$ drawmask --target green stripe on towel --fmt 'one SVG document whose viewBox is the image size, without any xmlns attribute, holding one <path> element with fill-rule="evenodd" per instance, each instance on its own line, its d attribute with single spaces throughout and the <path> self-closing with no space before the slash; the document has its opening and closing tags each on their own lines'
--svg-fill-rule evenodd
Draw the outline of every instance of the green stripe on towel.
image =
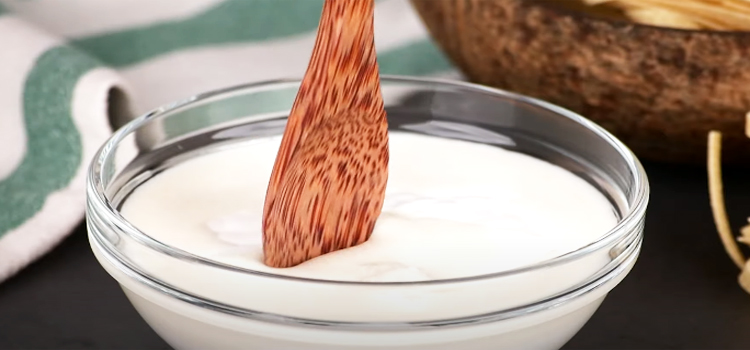
<svg viewBox="0 0 750 350">
<path fill-rule="evenodd" d="M 445 72 L 453 69 L 450 63 L 443 53 L 435 46 L 431 39 L 427 38 L 411 43 L 383 52 L 378 55 L 378 63 L 382 74 L 397 75 L 430 75 Z"/>
<path fill-rule="evenodd" d="M 42 207 L 49 194 L 66 186 L 74 176 L 82 160 L 82 148 L 80 135 L 72 118 L 73 92 L 80 77 L 86 72 L 99 65 L 95 60 L 69 47 L 56 47 L 45 52 L 36 62 L 25 83 L 23 98 L 23 108 L 27 139 L 25 156 L 17 168 L 6 178 L 0 182 L 0 236 L 17 227 L 36 214 Z"/>
<path fill-rule="evenodd" d="M 317 28 L 323 0 L 228 0 L 199 15 L 184 20 L 165 22 L 148 26 L 75 40 L 72 44 L 97 57 L 110 66 L 120 67 L 135 64 L 168 52 L 205 45 L 260 41 L 286 37 L 312 31 Z"/>
</svg>

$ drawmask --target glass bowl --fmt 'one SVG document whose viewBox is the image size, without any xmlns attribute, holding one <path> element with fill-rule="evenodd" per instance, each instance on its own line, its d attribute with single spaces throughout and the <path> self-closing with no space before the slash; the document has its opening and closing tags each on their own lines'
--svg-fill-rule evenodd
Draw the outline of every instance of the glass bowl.
<svg viewBox="0 0 750 350">
<path fill-rule="evenodd" d="M 618 140 L 585 118 L 548 103 L 512 93 L 467 83 L 403 77 L 382 77 L 382 88 L 391 129 L 488 144 L 528 154 L 566 169 L 587 181 L 608 198 L 619 220 L 616 227 L 582 248 L 534 265 L 490 274 L 456 279 L 416 282 L 346 282 L 287 277 L 229 266 L 171 247 L 138 230 L 117 211 L 135 188 L 163 170 L 190 158 L 265 136 L 281 134 L 300 81 L 277 81 L 239 86 L 196 96 L 150 112 L 119 129 L 94 157 L 87 180 L 87 222 L 92 250 L 103 267 L 122 287 L 127 297 L 150 326 L 173 347 L 179 349 L 538 349 L 559 349 L 585 324 L 606 296 L 630 271 L 640 253 L 649 189 L 646 174 L 635 156 Z"/>
</svg>

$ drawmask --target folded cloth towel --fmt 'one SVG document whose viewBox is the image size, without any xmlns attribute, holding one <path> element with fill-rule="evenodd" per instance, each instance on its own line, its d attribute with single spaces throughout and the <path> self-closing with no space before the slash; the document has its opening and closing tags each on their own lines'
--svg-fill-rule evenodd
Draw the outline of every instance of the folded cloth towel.
<svg viewBox="0 0 750 350">
<path fill-rule="evenodd" d="M 112 131 L 132 117 L 158 106 L 204 91 L 255 81 L 302 76 L 310 54 L 323 0 L 0 0 L 0 189 L 0 282 L 6 279 L 51 249 L 82 221 L 84 209 L 85 174 L 91 157 Z M 432 42 L 408 0 L 379 0 L 376 5 L 376 40 L 382 74 L 457 76 L 448 62 Z"/>
</svg>

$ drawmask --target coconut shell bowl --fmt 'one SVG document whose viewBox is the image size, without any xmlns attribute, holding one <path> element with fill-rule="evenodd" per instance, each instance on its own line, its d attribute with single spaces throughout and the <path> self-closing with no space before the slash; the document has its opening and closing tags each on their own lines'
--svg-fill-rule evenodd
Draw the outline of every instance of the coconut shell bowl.
<svg viewBox="0 0 750 350">
<path fill-rule="evenodd" d="M 750 32 L 736 32 L 674 29 L 637 24 L 616 17 L 589 15 L 565 5 L 567 1 L 501 0 L 411 0 L 438 45 L 470 81 L 539 98 L 572 110 L 603 126 L 623 141 L 640 157 L 651 160 L 684 163 L 705 162 L 707 133 L 712 129 L 723 132 L 724 161 L 734 163 L 750 161 L 750 144 L 744 134 L 745 115 L 750 109 Z"/>
</svg>

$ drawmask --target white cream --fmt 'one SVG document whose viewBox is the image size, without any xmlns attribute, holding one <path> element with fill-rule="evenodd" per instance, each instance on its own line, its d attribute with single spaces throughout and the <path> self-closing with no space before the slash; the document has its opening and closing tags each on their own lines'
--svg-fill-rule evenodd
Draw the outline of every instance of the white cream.
<svg viewBox="0 0 750 350">
<path fill-rule="evenodd" d="M 474 276 L 523 267 L 556 257 L 594 242 L 615 226 L 617 219 L 610 204 L 602 194 L 583 180 L 563 169 L 532 157 L 486 145 L 407 133 L 390 134 L 390 159 L 389 180 L 383 210 L 370 240 L 362 245 L 322 256 L 292 268 L 272 269 L 262 264 L 261 221 L 264 194 L 281 137 L 254 141 L 192 159 L 171 168 L 149 180 L 135 190 L 122 207 L 123 216 L 142 231 L 165 244 L 223 263 L 254 270 L 299 277 L 345 281 L 417 281 Z"/>
<path fill-rule="evenodd" d="M 122 212 L 126 219 L 156 240 L 217 262 L 276 274 L 348 281 L 409 281 L 470 276 L 512 269 L 547 260 L 596 241 L 615 225 L 616 219 L 609 202 L 590 185 L 565 170 L 533 158 L 487 145 L 395 132 L 391 136 L 391 164 L 385 207 L 371 240 L 361 246 L 322 256 L 293 268 L 273 270 L 261 264 L 260 221 L 266 184 L 279 142 L 278 137 L 241 144 L 188 160 L 150 179 L 126 199 Z M 612 236 L 572 258 L 521 272 L 455 281 L 399 284 L 322 282 L 305 279 L 283 278 L 175 258 L 110 225 L 93 225 L 138 273 L 119 264 L 95 237 L 91 248 L 103 267 L 119 282 L 140 314 L 175 349 L 286 349 L 293 350 L 370 349 L 394 350 L 515 349 L 558 349 L 583 326 L 610 290 L 622 280 L 636 261 L 640 240 L 615 240 Z M 391 322 L 392 329 L 351 330 L 338 326 L 312 327 L 287 319 L 280 323 L 256 319 L 258 312 L 328 322 Z M 451 322 L 467 317 L 483 321 L 451 327 L 412 327 L 408 322 Z M 250 317 L 240 317 L 201 303 L 215 303 L 239 310 L 252 310 Z M 502 317 L 487 320 L 484 315 L 499 313 Z"/>
</svg>

